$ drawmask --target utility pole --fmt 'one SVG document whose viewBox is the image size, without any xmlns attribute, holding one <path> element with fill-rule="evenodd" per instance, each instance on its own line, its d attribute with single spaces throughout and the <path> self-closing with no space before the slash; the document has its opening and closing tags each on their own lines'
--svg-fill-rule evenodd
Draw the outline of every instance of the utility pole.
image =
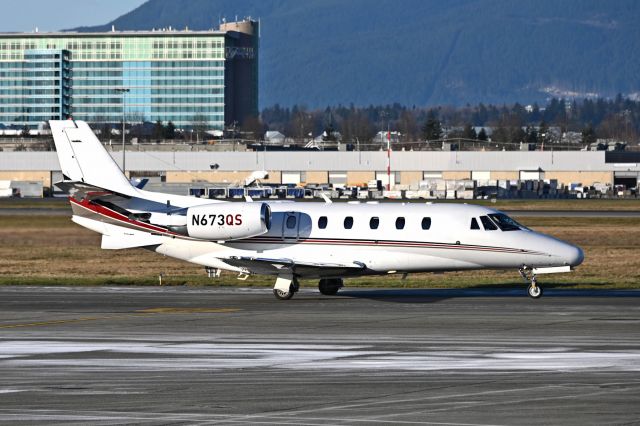
<svg viewBox="0 0 640 426">
<path fill-rule="evenodd" d="M 390 119 L 390 115 L 385 111 L 380 112 L 381 120 L 381 138 L 384 138 L 385 133 L 384 128 L 384 122 L 385 116 L 387 119 L 387 130 L 386 134 L 387 140 L 387 181 L 386 190 L 389 191 L 391 187 L 391 150 Z M 380 141 L 383 142 L 384 140 Z"/>
<path fill-rule="evenodd" d="M 126 94 L 131 90 L 128 88 L 123 88 L 115 88 L 114 90 L 118 93 L 122 93 L 122 172 L 125 173 L 125 124 Z"/>
</svg>

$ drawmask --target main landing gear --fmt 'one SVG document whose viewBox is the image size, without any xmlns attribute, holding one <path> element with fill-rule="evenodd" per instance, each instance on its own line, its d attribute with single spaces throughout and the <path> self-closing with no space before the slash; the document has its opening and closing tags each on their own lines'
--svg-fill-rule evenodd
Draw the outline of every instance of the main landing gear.
<svg viewBox="0 0 640 426">
<path fill-rule="evenodd" d="M 524 281 L 529 284 L 527 291 L 529 296 L 534 299 L 540 298 L 543 294 L 543 289 L 537 285 L 537 281 L 536 277 L 530 269 L 524 268 L 520 268 L 519 272 Z"/>
<path fill-rule="evenodd" d="M 339 289 L 343 287 L 343 280 L 340 278 L 336 278 L 332 279 L 321 279 L 318 286 L 320 293 L 324 295 L 336 295 Z"/>
<path fill-rule="evenodd" d="M 290 300 L 299 289 L 299 285 L 297 277 L 289 275 L 279 275 L 273 289 L 274 296 L 280 300 Z M 343 285 L 343 280 L 340 278 L 334 278 L 332 279 L 321 279 L 318 286 L 320 293 L 324 295 L 335 295 Z"/>
</svg>

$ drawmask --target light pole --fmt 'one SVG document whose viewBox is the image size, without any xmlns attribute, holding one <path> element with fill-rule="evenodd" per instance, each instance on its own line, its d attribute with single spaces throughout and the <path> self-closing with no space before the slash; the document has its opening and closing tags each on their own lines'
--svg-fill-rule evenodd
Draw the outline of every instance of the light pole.
<svg viewBox="0 0 640 426">
<path fill-rule="evenodd" d="M 125 108 L 126 93 L 130 92 L 130 88 L 123 88 L 115 88 L 114 90 L 118 93 L 122 93 L 122 170 L 125 174 Z"/>
<path fill-rule="evenodd" d="M 387 183 L 386 187 L 387 191 L 390 191 L 392 186 L 391 183 L 391 145 L 390 122 L 390 116 L 388 112 L 382 110 L 381 114 L 381 127 L 382 129 L 381 134 L 382 138 L 382 142 L 384 142 L 384 122 L 385 116 L 387 119 L 387 131 L 386 135 L 387 139 Z"/>
</svg>

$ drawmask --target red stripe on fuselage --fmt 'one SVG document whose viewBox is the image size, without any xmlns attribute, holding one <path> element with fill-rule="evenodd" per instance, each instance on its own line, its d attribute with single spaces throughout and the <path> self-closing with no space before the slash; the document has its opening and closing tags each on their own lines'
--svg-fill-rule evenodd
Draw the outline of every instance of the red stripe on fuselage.
<svg viewBox="0 0 640 426">
<path fill-rule="evenodd" d="M 119 213 L 104 206 L 97 204 L 85 199 L 79 201 L 70 196 L 70 202 L 71 202 L 92 212 L 109 218 L 115 220 L 139 227 L 149 231 L 153 231 L 170 235 L 174 235 L 181 236 L 166 229 L 131 219 L 126 216 Z"/>
</svg>

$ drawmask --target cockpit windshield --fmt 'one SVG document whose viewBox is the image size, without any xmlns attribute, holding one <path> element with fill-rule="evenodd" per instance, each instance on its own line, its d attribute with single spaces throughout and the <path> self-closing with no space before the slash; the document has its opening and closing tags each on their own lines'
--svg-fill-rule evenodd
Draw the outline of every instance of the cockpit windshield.
<svg viewBox="0 0 640 426">
<path fill-rule="evenodd" d="M 502 231 L 528 230 L 529 229 L 520 224 L 510 217 L 505 214 L 501 213 L 491 214 L 488 215 L 496 224 Z"/>
</svg>

